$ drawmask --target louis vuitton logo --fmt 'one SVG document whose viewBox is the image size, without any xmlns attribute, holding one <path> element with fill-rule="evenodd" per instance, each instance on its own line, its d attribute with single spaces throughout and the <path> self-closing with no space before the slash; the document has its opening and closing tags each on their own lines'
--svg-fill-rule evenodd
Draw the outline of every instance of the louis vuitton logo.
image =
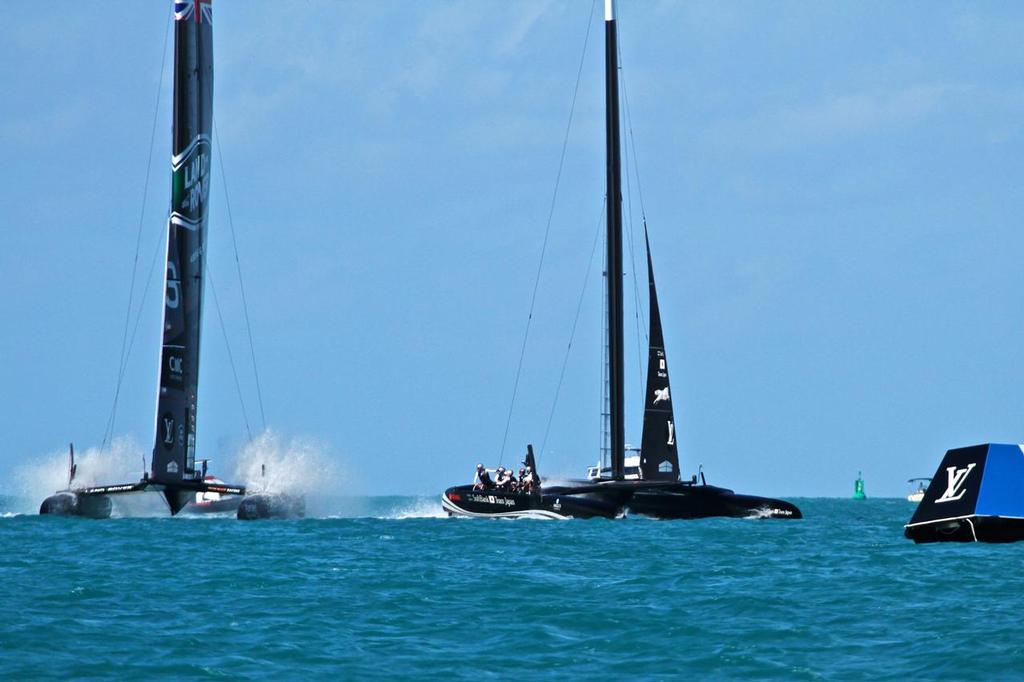
<svg viewBox="0 0 1024 682">
<path fill-rule="evenodd" d="M 976 463 L 971 463 L 961 470 L 955 466 L 947 467 L 948 480 L 946 489 L 943 493 L 936 501 L 936 503 L 942 503 L 960 500 L 966 493 L 965 482 L 970 473 L 976 465 Z"/>
</svg>

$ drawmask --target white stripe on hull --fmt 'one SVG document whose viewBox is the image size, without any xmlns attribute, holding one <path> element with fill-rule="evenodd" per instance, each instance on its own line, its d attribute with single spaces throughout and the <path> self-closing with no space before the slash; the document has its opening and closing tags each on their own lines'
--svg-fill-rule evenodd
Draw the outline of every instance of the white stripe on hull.
<svg viewBox="0 0 1024 682">
<path fill-rule="evenodd" d="M 441 498 L 443 508 L 451 514 L 468 517 L 479 518 L 493 518 L 497 517 L 506 518 L 525 518 L 544 519 L 565 520 L 573 518 L 572 516 L 561 515 L 551 511 L 540 509 L 506 512 L 481 513 L 468 511 L 460 507 L 450 500 L 443 494 Z"/>
</svg>

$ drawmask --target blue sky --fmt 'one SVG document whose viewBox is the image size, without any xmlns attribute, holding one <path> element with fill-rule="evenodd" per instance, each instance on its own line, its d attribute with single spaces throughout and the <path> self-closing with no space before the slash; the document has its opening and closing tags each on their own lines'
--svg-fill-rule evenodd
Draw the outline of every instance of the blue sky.
<svg viewBox="0 0 1024 682">
<path fill-rule="evenodd" d="M 858 470 L 864 470 L 869 495 L 899 495 L 907 477 L 931 475 L 945 449 L 979 442 L 1023 440 L 1021 252 L 1024 7 L 1016 3 L 623 3 L 619 7 L 623 76 L 658 278 L 684 473 L 702 463 L 710 481 L 743 492 L 782 495 L 848 495 Z M 476 460 L 497 461 L 591 2 L 217 2 L 215 7 L 215 109 L 269 426 L 283 437 L 311 439 L 342 468 L 353 493 L 437 493 L 467 479 Z M 165 225 L 170 148 L 169 74 L 160 77 L 168 4 L 133 2 L 105 8 L 55 1 L 23 4 L 0 25 L 0 149 L 4 151 L 0 318 L 0 478 L 73 442 L 81 449 L 98 445 L 110 413 L 158 91 L 161 98 L 142 234 L 140 288 Z M 596 11 L 505 459 L 543 436 L 600 215 L 603 192 L 603 49 Z M 580 475 L 599 449 L 601 321 L 600 263 L 594 264 L 541 470 Z M 198 450 L 226 467 L 246 432 L 212 298 L 207 291 Z M 260 426 L 219 168 L 215 171 L 208 257 L 254 430 Z M 116 431 L 151 449 L 160 308 L 153 279 L 122 390 Z M 635 344 L 627 347 L 627 440 L 639 443 L 641 384 Z M 638 196 L 633 183 L 631 220 L 640 244 Z"/>
</svg>

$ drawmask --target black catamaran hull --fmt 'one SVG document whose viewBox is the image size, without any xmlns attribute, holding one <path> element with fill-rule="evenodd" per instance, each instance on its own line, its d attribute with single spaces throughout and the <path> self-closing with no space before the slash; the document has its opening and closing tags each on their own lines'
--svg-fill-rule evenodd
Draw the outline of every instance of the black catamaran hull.
<svg viewBox="0 0 1024 682">
<path fill-rule="evenodd" d="M 498 518 L 528 518 L 551 519 L 588 518 L 600 517 L 614 518 L 620 515 L 625 498 L 621 493 L 597 491 L 580 492 L 571 488 L 552 488 L 536 494 L 509 492 L 494 490 L 474 490 L 472 484 L 449 488 L 442 496 L 442 506 L 450 516 Z"/>
<path fill-rule="evenodd" d="M 146 480 L 135 483 L 89 487 L 60 491 L 44 499 L 38 513 L 62 516 L 78 516 L 87 518 L 104 519 L 110 517 L 113 509 L 112 496 L 146 491 L 152 487 Z M 72 476 L 74 471 L 74 465 L 72 460 Z"/>
<path fill-rule="evenodd" d="M 244 487 L 195 481 L 186 481 L 174 486 L 168 486 L 144 479 L 139 482 L 113 485 L 74 489 L 61 491 L 46 498 L 41 505 L 39 513 L 64 516 L 78 516 L 90 518 L 110 518 L 113 508 L 112 498 L 115 496 L 148 492 L 159 492 L 165 499 L 173 516 L 195 499 L 196 493 L 216 493 L 238 499 L 246 493 Z"/>
<path fill-rule="evenodd" d="M 46 498 L 42 503 L 39 511 L 40 515 L 77 516 L 86 518 L 103 519 L 110 518 L 112 511 L 112 503 L 109 497 L 101 494 L 87 495 L 69 491 L 57 493 Z"/>
<path fill-rule="evenodd" d="M 730 490 L 713 486 L 680 483 L 670 487 L 640 488 L 635 491 L 627 504 L 628 513 L 664 519 L 696 519 L 716 517 L 785 519 L 802 519 L 802 514 L 798 507 L 786 501 L 758 496 L 737 494 Z"/>
<path fill-rule="evenodd" d="M 280 519 L 288 519 L 305 518 L 305 497 L 301 495 L 295 495 L 280 493 L 259 493 L 245 496 L 237 508 L 236 517 L 240 520 Z"/>
</svg>

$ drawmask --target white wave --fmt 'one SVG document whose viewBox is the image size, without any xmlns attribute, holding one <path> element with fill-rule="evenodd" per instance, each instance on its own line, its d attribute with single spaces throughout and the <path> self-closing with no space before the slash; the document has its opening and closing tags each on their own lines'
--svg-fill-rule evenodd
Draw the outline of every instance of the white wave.
<svg viewBox="0 0 1024 682">
<path fill-rule="evenodd" d="M 383 515 L 378 517 L 382 519 L 396 520 L 430 518 L 447 518 L 448 514 L 444 510 L 439 501 L 435 498 L 421 498 L 393 508 Z"/>
</svg>

